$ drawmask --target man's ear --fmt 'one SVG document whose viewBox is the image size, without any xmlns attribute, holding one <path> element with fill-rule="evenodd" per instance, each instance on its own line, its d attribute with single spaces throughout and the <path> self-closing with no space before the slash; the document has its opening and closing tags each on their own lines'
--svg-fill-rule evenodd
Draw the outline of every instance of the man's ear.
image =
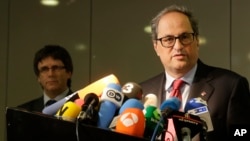
<svg viewBox="0 0 250 141">
<path fill-rule="evenodd" d="M 69 80 L 72 76 L 72 72 L 68 72 L 68 74 Z"/>
<path fill-rule="evenodd" d="M 153 41 L 153 46 L 155 51 L 157 55 L 158 56 L 159 56 L 158 51 L 157 41 Z"/>
</svg>

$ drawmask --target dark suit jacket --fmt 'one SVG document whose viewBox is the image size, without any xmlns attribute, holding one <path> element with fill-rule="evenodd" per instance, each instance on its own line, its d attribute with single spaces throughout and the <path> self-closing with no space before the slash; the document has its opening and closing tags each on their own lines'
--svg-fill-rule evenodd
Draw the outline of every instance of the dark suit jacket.
<svg viewBox="0 0 250 141">
<path fill-rule="evenodd" d="M 29 111 L 42 112 L 42 111 L 44 107 L 44 99 L 42 95 L 41 97 L 34 99 L 18 106 L 18 108 L 21 108 Z M 68 90 L 70 91 L 66 94 L 69 95 L 73 93 L 72 90 Z"/>
<path fill-rule="evenodd" d="M 198 65 L 192 85 L 188 99 L 192 98 L 201 97 L 207 101 L 208 107 L 211 117 L 214 129 L 214 131 L 208 133 L 208 141 L 214 141 L 222 139 L 224 140 L 231 139 L 228 137 L 233 137 L 233 133 L 229 133 L 229 129 L 234 125 L 240 125 L 242 124 L 250 126 L 250 116 L 248 112 L 250 108 L 250 98 L 249 85 L 247 79 L 231 71 L 220 68 L 209 66 L 204 64 L 198 59 Z M 152 78 L 141 83 L 140 84 L 143 90 L 143 93 L 146 94 L 152 93 L 158 95 L 158 100 L 161 99 L 166 78 L 165 79 L 165 74 L 164 72 Z M 200 94 L 204 92 L 207 93 L 203 96 Z"/>
</svg>

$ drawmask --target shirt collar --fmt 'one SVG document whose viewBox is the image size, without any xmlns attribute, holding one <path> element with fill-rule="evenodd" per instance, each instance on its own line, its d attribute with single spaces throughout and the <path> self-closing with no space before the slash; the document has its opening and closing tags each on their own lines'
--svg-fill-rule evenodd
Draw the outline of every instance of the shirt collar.
<svg viewBox="0 0 250 141">
<path fill-rule="evenodd" d="M 58 101 L 59 100 L 63 98 L 68 94 L 69 90 L 70 89 L 67 89 L 59 95 L 54 98 L 54 100 Z M 49 99 L 50 101 L 50 99 L 45 92 L 43 93 L 44 97 L 44 105 Z"/>
<path fill-rule="evenodd" d="M 191 70 L 182 77 L 180 79 L 184 81 L 186 82 L 184 83 L 191 85 L 193 81 L 195 73 L 197 69 L 197 63 Z M 176 78 L 175 78 L 171 76 L 166 72 L 165 71 L 166 79 L 165 90 L 170 90 L 171 86 L 173 82 Z"/>
</svg>

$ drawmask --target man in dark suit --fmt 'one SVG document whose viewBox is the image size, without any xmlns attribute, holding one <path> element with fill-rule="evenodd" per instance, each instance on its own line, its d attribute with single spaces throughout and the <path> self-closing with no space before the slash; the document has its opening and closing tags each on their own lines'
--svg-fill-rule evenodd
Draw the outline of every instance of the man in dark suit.
<svg viewBox="0 0 250 141">
<path fill-rule="evenodd" d="M 179 79 L 183 80 L 184 84 L 181 86 L 182 98 L 182 103 L 181 110 L 183 110 L 187 101 L 188 101 L 192 98 L 200 97 L 207 102 L 214 130 L 208 133 L 207 138 L 208 141 L 225 140 L 229 140 L 233 135 L 229 130 L 235 125 L 246 125 L 250 126 L 250 114 L 246 111 L 250 109 L 250 99 L 249 84 L 246 78 L 232 71 L 206 65 L 199 59 L 199 40 L 198 36 L 199 34 L 198 25 L 191 12 L 184 7 L 173 5 L 163 10 L 153 19 L 151 23 L 153 46 L 156 53 L 159 57 L 164 67 L 164 72 L 141 83 L 140 84 L 145 95 L 151 93 L 156 94 L 158 98 L 158 106 L 165 100 L 170 97 L 170 92 L 172 88 L 172 84 L 174 80 Z"/>
<path fill-rule="evenodd" d="M 68 95 L 73 93 L 71 89 L 71 78 L 73 71 L 73 65 L 72 60 L 70 55 L 66 49 L 60 46 L 56 45 L 47 45 L 36 52 L 33 63 L 33 68 L 35 73 L 37 77 L 37 79 L 43 90 L 43 95 L 40 97 L 25 103 L 18 106 L 19 108 L 23 108 L 29 111 L 31 111 L 42 112 L 43 108 L 63 98 Z"/>
</svg>

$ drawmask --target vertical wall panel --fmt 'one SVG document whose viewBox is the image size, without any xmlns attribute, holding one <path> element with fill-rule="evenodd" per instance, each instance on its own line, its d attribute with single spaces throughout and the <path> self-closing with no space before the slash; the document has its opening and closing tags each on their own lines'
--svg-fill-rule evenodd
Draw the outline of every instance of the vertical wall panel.
<svg viewBox="0 0 250 141">
<path fill-rule="evenodd" d="M 6 132 L 5 127 L 6 129 L 5 118 L 5 109 L 7 102 L 6 103 L 7 95 L 7 64 L 7 59 L 8 47 L 7 49 L 8 43 L 8 8 L 9 10 L 8 4 L 8 0 L 1 0 L 0 3 L 0 69 L 1 67 L 0 72 L 0 141 L 5 141 L 6 137 L 5 134 Z"/>
<path fill-rule="evenodd" d="M 249 9 L 250 1 L 246 0 L 236 1 L 238 0 L 232 0 L 232 57 L 231 55 L 232 61 L 232 69 L 248 78 L 249 81 L 250 79 L 250 54 L 249 39 L 250 27 L 249 29 L 250 22 L 250 18 L 249 14 L 247 14 L 250 10 Z"/>
</svg>

